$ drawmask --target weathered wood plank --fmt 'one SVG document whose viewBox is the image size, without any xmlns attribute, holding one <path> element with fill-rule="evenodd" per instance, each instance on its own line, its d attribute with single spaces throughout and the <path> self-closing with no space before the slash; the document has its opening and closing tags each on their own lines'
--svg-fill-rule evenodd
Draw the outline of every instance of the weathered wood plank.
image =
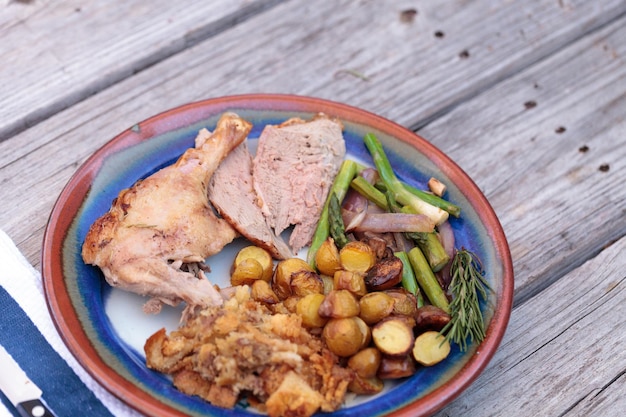
<svg viewBox="0 0 626 417">
<path fill-rule="evenodd" d="M 144 68 L 186 48 L 213 33 L 225 29 L 251 13 L 255 13 L 278 2 L 274 0 L 240 0 L 210 1 L 184 0 L 175 2 L 163 0 L 154 1 L 90 2 L 75 0 L 60 2 L 39 0 L 30 2 L 9 2 L 4 8 L 0 22 L 0 81 L 0 140 L 35 123 Z"/>
<path fill-rule="evenodd" d="M 467 3 L 459 0 L 454 8 L 442 1 L 423 3 L 412 24 L 400 20 L 400 12 L 415 6 L 413 2 L 401 1 L 390 7 L 387 3 L 346 1 L 339 5 L 292 1 L 279 6 L 142 72 L 100 93 L 11 139 L 0 144 L 0 187 L 20 196 L 17 201 L 3 198 L 0 217 L 0 226 L 13 237 L 31 261 L 37 264 L 43 226 L 56 196 L 78 164 L 111 137 L 136 122 L 170 107 L 206 97 L 245 92 L 276 92 L 315 95 L 363 107 L 409 126 L 420 123 L 467 96 L 478 93 L 482 88 L 515 71 L 626 10 L 624 1 L 572 2 L 562 9 L 556 2 L 517 2 L 497 4 L 486 0 Z M 480 186 L 492 173 L 470 171 Z M 436 142 L 447 151 L 446 141 L 457 142 L 457 136 L 449 136 Z M 458 58 L 459 51 L 470 50 L 470 59 Z M 367 76 L 367 81 L 346 71 L 354 70 Z M 485 29 L 498 27 L 501 32 L 486 34 Z M 445 32 L 441 39 L 433 35 L 438 29 Z M 486 139 L 482 134 L 474 139 L 478 142 Z M 22 227 L 27 218 L 32 227 Z"/>
<path fill-rule="evenodd" d="M 568 274 L 538 295 L 513 310 L 510 323 L 500 348 L 483 374 L 458 398 L 438 413 L 437 417 L 466 415 L 477 416 L 511 416 L 515 415 L 534 416 L 586 416 L 590 415 L 623 416 L 626 363 L 623 347 L 626 342 L 626 272 L 626 238 L 623 238 L 604 250 L 596 257 Z"/>
<path fill-rule="evenodd" d="M 621 0 L 503 2 L 454 0 L 419 2 L 403 0 L 395 3 L 347 1 L 323 4 L 295 1 L 227 35 L 226 42 L 216 42 L 215 47 L 197 51 L 199 56 L 191 61 L 219 62 L 223 69 L 212 75 L 221 80 L 217 87 L 200 82 L 193 98 L 236 91 L 265 90 L 319 95 L 355 104 L 372 103 L 368 108 L 384 110 L 383 115 L 410 125 L 435 115 L 443 109 L 505 77 L 618 15 L 626 12 L 626 5 Z M 32 1 L 33 6 L 15 5 L 10 7 L 40 7 L 40 11 L 8 25 L 11 29 L 0 33 L 3 39 L 0 60 L 13 63 L 0 69 L 0 78 L 7 91 L 0 95 L 0 138 L 20 130 L 170 54 L 185 48 L 190 39 L 217 29 L 234 15 L 264 2 L 249 6 L 246 0 L 234 2 L 202 2 L 189 0 L 184 6 L 164 1 L 148 5 L 138 2 L 85 4 L 75 1 L 53 4 Z M 418 13 L 412 23 L 403 23 L 399 17 L 400 11 L 417 8 Z M 242 56 L 261 56 L 263 60 L 243 60 Z M 405 89 L 408 79 L 415 88 Z M 353 76 L 362 73 L 369 81 Z M 295 76 L 284 76 L 286 70 Z M 197 16 L 207 16 L 207 22 Z"/>
<path fill-rule="evenodd" d="M 476 180 L 496 210 L 510 243 L 516 277 L 516 302 L 522 301 L 598 252 L 604 245 L 626 234 L 626 68 L 623 58 L 626 54 L 626 29 L 622 20 L 575 44 L 560 53 L 488 91 L 425 128 L 420 132 L 450 155 Z"/>
</svg>

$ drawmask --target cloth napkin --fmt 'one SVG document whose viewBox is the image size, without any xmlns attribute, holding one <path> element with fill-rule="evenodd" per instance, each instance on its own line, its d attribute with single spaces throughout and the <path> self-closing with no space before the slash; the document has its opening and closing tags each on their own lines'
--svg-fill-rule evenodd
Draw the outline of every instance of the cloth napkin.
<svg viewBox="0 0 626 417">
<path fill-rule="evenodd" d="M 0 343 L 13 356 L 33 382 L 43 391 L 43 399 L 58 417 L 83 415 L 92 417 L 117 416 L 141 417 L 140 413 L 130 408 L 107 391 L 85 371 L 65 346 L 52 321 L 44 297 L 41 275 L 25 258 L 6 234 L 0 229 Z M 0 416 L 19 416 L 5 396 L 0 393 Z"/>
</svg>

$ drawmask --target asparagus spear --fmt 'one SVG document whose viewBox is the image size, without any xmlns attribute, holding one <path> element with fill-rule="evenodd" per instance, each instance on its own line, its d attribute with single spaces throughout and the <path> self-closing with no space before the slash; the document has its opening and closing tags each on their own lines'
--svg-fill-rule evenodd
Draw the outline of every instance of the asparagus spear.
<svg viewBox="0 0 626 417">
<path fill-rule="evenodd" d="M 419 246 L 427 260 L 432 270 L 436 272 L 440 270 L 450 261 L 450 257 L 443 246 L 436 232 L 424 233 L 426 232 L 409 232 L 405 234 Z M 401 211 L 409 214 L 414 213 L 411 207 L 406 206 L 401 209 Z"/>
<path fill-rule="evenodd" d="M 307 255 L 307 262 L 313 267 L 315 267 L 315 256 L 320 246 L 328 237 L 330 232 L 329 227 L 329 223 L 328 208 L 331 194 L 335 194 L 341 204 L 349 188 L 350 183 L 356 174 L 356 162 L 349 160 L 344 160 L 329 192 L 329 194 L 324 206 Z"/>
<path fill-rule="evenodd" d="M 384 194 L 376 188 L 361 176 L 357 175 L 352 181 L 350 185 L 354 190 L 358 192 L 370 201 L 371 201 L 379 207 L 383 209 L 387 210 L 388 208 L 387 200 Z"/>
<path fill-rule="evenodd" d="M 449 313 L 450 309 L 448 301 L 446 296 L 430 267 L 420 248 L 419 247 L 415 247 L 408 252 L 409 260 L 413 269 L 417 282 L 430 302 L 434 305 Z"/>
<path fill-rule="evenodd" d="M 446 211 L 451 215 L 457 218 L 460 217 L 461 210 L 460 207 L 446 200 L 435 195 L 419 189 L 412 186 L 408 184 L 403 183 L 404 187 L 410 192 L 420 198 L 426 202 L 442 209 Z"/>
<path fill-rule="evenodd" d="M 460 207 L 436 195 L 414 187 L 404 182 L 400 181 L 403 186 L 410 192 L 423 200 L 427 203 L 446 211 L 451 215 L 457 218 L 460 217 L 461 211 Z M 370 184 L 363 180 L 364 181 L 358 179 L 362 177 L 357 176 L 354 180 L 359 180 L 357 184 L 352 183 L 352 187 L 366 197 L 378 205 L 375 192 L 370 190 L 364 183 Z M 374 189 L 382 193 L 387 190 L 385 184 L 381 180 L 376 182 Z M 357 173 L 359 173 L 368 167 L 357 163 Z M 386 207 L 380 206 L 382 208 Z"/>
<path fill-rule="evenodd" d="M 417 300 L 417 308 L 424 306 L 424 299 L 422 294 L 420 290 L 414 273 L 408 257 L 407 253 L 403 251 L 400 251 L 393 254 L 402 261 L 403 265 L 402 275 L 402 279 L 401 283 L 404 288 L 415 295 Z"/>
<path fill-rule="evenodd" d="M 365 135 L 364 142 L 370 153 L 380 175 L 388 190 L 393 193 L 395 199 L 402 205 L 409 205 L 418 213 L 425 214 L 436 224 L 440 224 L 447 220 L 448 216 L 447 212 L 426 202 L 407 190 L 395 175 L 381 144 L 374 134 L 369 133 Z"/>
<path fill-rule="evenodd" d="M 341 205 L 335 193 L 331 193 L 328 208 L 329 228 L 329 232 L 338 248 L 339 249 L 343 248 L 348 243 L 348 239 L 345 234 L 345 225 L 344 225 L 341 213 Z"/>
</svg>

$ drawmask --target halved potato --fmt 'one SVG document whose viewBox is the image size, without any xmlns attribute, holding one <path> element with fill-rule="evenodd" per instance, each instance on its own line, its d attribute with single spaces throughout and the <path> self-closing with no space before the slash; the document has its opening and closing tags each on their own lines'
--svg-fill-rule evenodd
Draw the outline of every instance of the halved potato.
<svg viewBox="0 0 626 417">
<path fill-rule="evenodd" d="M 408 325 L 406 321 L 401 318 L 395 317 L 391 317 L 376 324 L 372 329 L 372 337 L 375 345 L 383 354 L 391 356 L 402 356 L 407 354 L 413 346 L 414 340 L 413 329 Z"/>
<path fill-rule="evenodd" d="M 413 356 L 417 362 L 425 366 L 431 366 L 437 364 L 449 355 L 451 347 L 447 339 L 438 332 L 436 331 L 427 331 L 418 336 L 415 340 L 412 352 Z"/>
<path fill-rule="evenodd" d="M 236 256 L 233 265 L 233 269 L 236 269 L 240 263 L 247 259 L 255 259 L 261 266 L 263 271 L 261 279 L 269 282 L 272 276 L 274 267 L 273 260 L 268 251 L 260 247 L 254 246 L 247 246 L 240 250 Z"/>
</svg>

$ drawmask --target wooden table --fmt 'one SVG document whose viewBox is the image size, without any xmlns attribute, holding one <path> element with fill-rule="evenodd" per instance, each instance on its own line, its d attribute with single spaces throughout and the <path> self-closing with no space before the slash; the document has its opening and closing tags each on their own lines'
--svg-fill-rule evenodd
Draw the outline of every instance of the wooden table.
<svg viewBox="0 0 626 417">
<path fill-rule="evenodd" d="M 124 129 L 156 113 L 189 102 L 225 95 L 262 92 L 317 96 L 364 108 L 416 131 L 454 159 L 476 182 L 494 207 L 509 241 L 515 269 L 515 302 L 508 330 L 497 354 L 474 384 L 437 415 L 442 416 L 584 415 L 617 416 L 626 411 L 626 109 L 626 0 L 434 0 L 385 2 L 369 0 L 314 1 L 294 0 L 176 0 L 88 2 L 81 1 L 5 0 L 0 15 L 0 226 L 34 265 L 39 268 L 43 229 L 56 198 L 74 171 L 93 152 Z"/>
</svg>

